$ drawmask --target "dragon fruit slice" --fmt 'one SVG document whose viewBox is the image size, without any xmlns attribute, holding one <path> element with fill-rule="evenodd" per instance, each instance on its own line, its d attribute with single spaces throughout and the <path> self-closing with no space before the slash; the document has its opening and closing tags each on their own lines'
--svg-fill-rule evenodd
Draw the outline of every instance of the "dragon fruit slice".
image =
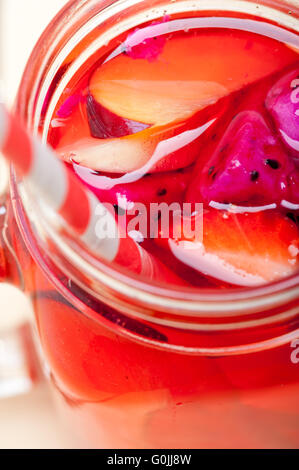
<svg viewBox="0 0 299 470">
<path fill-rule="evenodd" d="M 99 175 L 102 174 L 77 165 L 74 165 L 75 172 L 83 181 L 98 197 L 103 202 L 108 202 L 118 206 L 122 209 L 132 209 L 135 203 L 141 203 L 148 205 L 151 203 L 158 203 L 165 202 L 170 203 L 174 201 L 181 202 L 185 193 L 191 178 L 193 167 L 188 167 L 177 171 L 153 174 L 149 174 L 141 179 L 131 183 L 123 184 L 117 184 L 112 188 L 108 190 L 101 187 Z"/>
<path fill-rule="evenodd" d="M 274 120 L 275 124 L 281 135 L 282 139 L 294 157 L 297 165 L 299 166 L 299 67 L 293 70 L 278 80 L 270 90 L 265 100 L 266 107 Z"/>
<path fill-rule="evenodd" d="M 236 116 L 229 126 L 204 168 L 196 174 L 187 192 L 187 200 L 191 202 L 204 202 L 208 204 L 212 201 L 248 205 L 270 204 L 286 200 L 295 204 L 299 202 L 298 179 L 298 172 L 293 161 L 284 150 L 278 138 L 273 135 L 265 120 L 261 114 L 255 111 L 243 111 Z"/>
</svg>

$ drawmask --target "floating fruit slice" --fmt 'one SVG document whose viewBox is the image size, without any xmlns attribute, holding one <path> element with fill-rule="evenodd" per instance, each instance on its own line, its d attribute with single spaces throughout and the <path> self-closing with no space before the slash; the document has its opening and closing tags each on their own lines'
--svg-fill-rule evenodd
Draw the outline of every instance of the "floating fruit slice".
<svg viewBox="0 0 299 470">
<path fill-rule="evenodd" d="M 284 142 L 295 158 L 298 165 L 299 165 L 299 66 L 294 70 L 293 70 L 278 80 L 268 93 L 266 100 L 266 107 L 272 116 Z"/>
<path fill-rule="evenodd" d="M 148 174 L 141 179 L 132 183 L 124 184 L 117 184 L 109 190 L 101 188 L 101 179 L 106 177 L 86 168 L 78 165 L 74 165 L 74 169 L 77 175 L 93 192 L 98 197 L 101 202 L 107 202 L 114 205 L 116 219 L 118 224 L 125 228 L 126 232 L 133 235 L 137 241 L 143 241 L 150 236 L 151 218 L 151 204 L 171 204 L 174 200 L 178 203 L 182 203 L 193 171 L 193 166 L 173 172 L 165 172 L 152 174 Z M 167 259 L 165 263 L 167 266 Z"/>
<path fill-rule="evenodd" d="M 211 106 L 195 114 L 187 120 L 182 122 L 177 121 L 168 125 L 155 126 L 145 129 L 138 133 L 118 138 L 97 139 L 90 136 L 90 132 L 84 131 L 84 136 L 78 139 L 73 139 L 76 125 L 72 122 L 68 128 L 63 128 L 63 135 L 56 149 L 60 157 L 68 162 L 72 161 L 91 169 L 109 173 L 126 173 L 140 170 L 139 178 L 148 172 L 159 171 L 170 171 L 189 166 L 198 157 L 198 147 L 205 133 L 224 112 L 228 105 L 229 100 L 225 99 L 215 105 Z M 75 116 L 79 123 L 81 118 L 78 109 Z"/>
<path fill-rule="evenodd" d="M 168 240 L 169 247 L 173 254 L 182 262 L 204 274 L 227 282 L 231 284 L 245 286 L 253 286 L 276 280 L 294 273 L 299 268 L 299 233 L 295 224 L 286 217 L 272 211 L 239 214 L 223 211 L 212 210 L 203 214 L 203 238 L 202 242 L 190 239 Z"/>
<path fill-rule="evenodd" d="M 149 127 L 149 124 L 144 124 L 123 118 L 116 115 L 96 102 L 90 94 L 87 98 L 87 110 L 88 120 L 92 137 L 103 139 L 114 137 L 121 137 L 139 132 Z"/>
<path fill-rule="evenodd" d="M 143 58 L 132 58 L 132 54 L 120 54 L 98 67 L 91 78 L 89 87 L 91 94 L 97 102 L 117 115 L 138 122 L 150 124 L 162 124 L 187 116 L 227 95 L 282 68 L 296 60 L 296 53 L 277 41 L 274 48 L 272 39 L 232 29 L 228 35 L 225 29 L 202 30 L 195 35 L 177 36 L 167 39 L 160 53 L 154 61 Z"/>
<path fill-rule="evenodd" d="M 148 174 L 142 179 L 132 183 L 122 184 L 117 184 L 109 190 L 102 189 L 99 178 L 100 174 L 86 168 L 75 165 L 74 168 L 76 173 L 79 177 L 98 197 L 101 202 L 108 202 L 116 205 L 123 209 L 132 209 L 135 203 L 143 203 L 148 207 L 150 203 L 156 203 L 165 202 L 170 203 L 174 201 L 178 202 L 182 202 L 182 200 L 191 178 L 193 167 L 190 167 L 172 172 L 168 172 Z"/>
<path fill-rule="evenodd" d="M 279 202 L 284 199 L 293 203 L 299 203 L 299 193 L 297 185 L 299 172 L 278 139 L 273 134 L 261 114 L 254 111 L 244 111 L 237 115 L 229 126 L 216 149 L 204 167 L 194 177 L 188 190 L 187 201 L 211 203 L 211 201 L 241 204 L 268 204 Z"/>
</svg>

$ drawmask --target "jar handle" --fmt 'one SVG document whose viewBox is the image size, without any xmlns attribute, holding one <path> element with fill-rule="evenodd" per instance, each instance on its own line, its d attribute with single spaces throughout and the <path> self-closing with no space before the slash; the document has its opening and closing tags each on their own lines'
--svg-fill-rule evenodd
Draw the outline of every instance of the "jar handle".
<svg viewBox="0 0 299 470">
<path fill-rule="evenodd" d="M 37 356 L 33 338 L 33 317 L 31 304 L 29 300 L 22 291 L 23 289 L 23 278 L 17 257 L 10 243 L 8 231 L 6 203 L 8 192 L 8 170 L 3 159 L 0 154 L 0 283 L 0 394 L 0 398 L 4 398 L 28 392 L 39 380 L 41 376 L 39 362 Z M 13 286 L 12 282 L 18 286 Z"/>
</svg>

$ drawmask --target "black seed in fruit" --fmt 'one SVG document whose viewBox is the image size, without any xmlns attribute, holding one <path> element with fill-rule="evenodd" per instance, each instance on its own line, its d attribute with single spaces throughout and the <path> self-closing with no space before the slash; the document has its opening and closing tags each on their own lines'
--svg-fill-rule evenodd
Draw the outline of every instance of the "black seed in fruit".
<svg viewBox="0 0 299 470">
<path fill-rule="evenodd" d="M 160 196 L 165 196 L 167 194 L 167 190 L 164 188 L 159 190 L 158 189 L 157 195 Z"/>
<path fill-rule="evenodd" d="M 289 219 L 296 223 L 296 218 L 294 214 L 295 213 L 290 212 L 286 214 Z"/>
<path fill-rule="evenodd" d="M 270 166 L 273 169 L 278 169 L 280 167 L 280 163 L 277 160 L 273 159 L 266 159 L 265 161 L 266 165 Z"/>
<path fill-rule="evenodd" d="M 252 182 L 253 180 L 253 182 L 257 180 L 259 177 L 259 172 L 255 170 L 250 173 L 250 178 Z"/>
</svg>

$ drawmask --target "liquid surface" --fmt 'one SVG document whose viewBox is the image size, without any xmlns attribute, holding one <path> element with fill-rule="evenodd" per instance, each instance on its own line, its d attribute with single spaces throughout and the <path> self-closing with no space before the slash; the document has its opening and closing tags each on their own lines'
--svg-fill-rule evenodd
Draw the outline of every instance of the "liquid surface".
<svg viewBox="0 0 299 470">
<path fill-rule="evenodd" d="M 104 56 L 99 53 L 87 71 L 76 84 L 66 88 L 54 113 L 49 134 L 49 141 L 61 157 L 102 202 L 110 203 L 119 228 L 138 243 L 143 266 L 136 272 L 154 281 L 183 286 L 228 288 L 232 286 L 255 286 L 291 275 L 299 269 L 299 78 L 298 39 L 294 34 L 269 23 L 251 18 L 189 18 L 177 20 L 167 17 L 129 32 Z M 167 231 L 162 223 L 163 214 L 152 211 L 152 205 L 161 203 L 182 205 L 188 203 L 189 212 L 182 209 L 178 217 L 170 217 Z M 179 231 L 187 220 L 191 223 L 187 232 Z M 135 223 L 141 203 L 143 208 L 142 217 Z M 127 263 L 134 270 L 134 259 Z M 129 258 L 131 253 L 122 253 Z"/>
</svg>

